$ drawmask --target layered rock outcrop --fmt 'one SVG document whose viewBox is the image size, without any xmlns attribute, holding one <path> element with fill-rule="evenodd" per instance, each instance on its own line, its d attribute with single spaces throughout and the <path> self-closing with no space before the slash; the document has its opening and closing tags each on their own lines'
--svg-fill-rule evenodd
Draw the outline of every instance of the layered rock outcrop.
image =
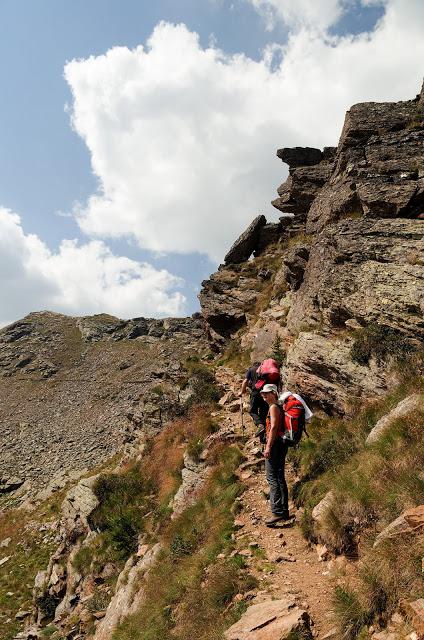
<svg viewBox="0 0 424 640">
<path fill-rule="evenodd" d="M 289 167 L 289 178 L 278 189 L 279 197 L 272 204 L 282 212 L 292 216 L 280 218 L 280 227 L 258 258 L 247 261 L 258 245 L 257 235 L 243 261 L 234 266 L 228 260 L 204 284 L 199 299 L 214 342 L 222 343 L 231 338 L 239 339 L 243 349 L 251 350 L 252 360 L 271 355 L 273 342 L 279 335 L 288 356 L 284 371 L 286 383 L 302 392 L 313 403 L 330 413 L 344 413 L 354 398 L 384 392 L 390 383 L 389 368 L 373 357 L 364 362 L 351 356 L 358 332 L 378 325 L 412 348 L 419 348 L 424 338 L 424 92 L 412 100 L 396 103 L 368 103 L 356 105 L 349 110 L 337 148 L 314 149 L 308 148 L 281 149 L 276 153 Z M 259 276 L 269 271 L 266 286 L 261 286 Z M 262 221 L 262 233 L 268 226 Z"/>
</svg>

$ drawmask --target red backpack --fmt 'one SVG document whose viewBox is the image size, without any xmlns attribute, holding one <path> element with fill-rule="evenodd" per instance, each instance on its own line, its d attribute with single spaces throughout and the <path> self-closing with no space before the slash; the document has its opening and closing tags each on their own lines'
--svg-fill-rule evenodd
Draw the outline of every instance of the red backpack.
<svg viewBox="0 0 424 640">
<path fill-rule="evenodd" d="M 255 389 L 261 389 L 266 384 L 276 384 L 278 388 L 280 381 L 280 370 L 277 362 L 273 359 L 270 358 L 263 361 L 258 368 L 256 372 L 257 377 L 257 381 L 255 385 Z"/>
<path fill-rule="evenodd" d="M 305 427 L 305 410 L 303 404 L 291 394 L 285 400 L 282 405 L 284 413 L 284 430 L 283 437 L 285 442 L 290 446 L 294 446 L 298 444 L 304 431 L 307 435 Z"/>
</svg>

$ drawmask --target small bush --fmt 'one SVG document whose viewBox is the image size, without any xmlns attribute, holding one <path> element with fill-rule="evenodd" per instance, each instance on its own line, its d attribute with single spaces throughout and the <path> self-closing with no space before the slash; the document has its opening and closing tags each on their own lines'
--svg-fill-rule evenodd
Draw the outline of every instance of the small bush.
<svg viewBox="0 0 424 640">
<path fill-rule="evenodd" d="M 89 573 L 91 564 L 94 556 L 92 547 L 85 545 L 80 548 L 75 555 L 73 559 L 72 563 L 75 569 L 83 576 L 87 575 Z"/>
<path fill-rule="evenodd" d="M 354 437 L 347 424 L 342 421 L 329 419 L 324 421 L 314 421 L 308 429 L 311 438 L 303 438 L 299 448 L 301 460 L 296 463 L 300 466 L 306 479 L 310 480 L 316 478 L 327 471 L 335 468 L 351 458 L 354 453 L 358 450 L 359 445 L 358 438 Z"/>
<path fill-rule="evenodd" d="M 189 441 L 186 449 L 187 453 L 194 461 L 199 462 L 201 454 L 204 448 L 203 440 L 195 437 Z"/>
<path fill-rule="evenodd" d="M 352 360 L 363 365 L 367 365 L 371 357 L 375 357 L 380 365 L 390 357 L 397 361 L 403 360 L 408 355 L 412 353 L 413 348 L 409 341 L 398 331 L 390 327 L 377 324 L 370 324 L 366 328 L 358 330 L 355 334 L 354 341 L 351 348 L 350 353 Z"/>
<path fill-rule="evenodd" d="M 48 621 L 54 619 L 55 611 L 60 601 L 60 599 L 46 592 L 41 596 L 36 599 L 36 605 Z"/>
<path fill-rule="evenodd" d="M 175 536 L 172 540 L 170 544 L 170 550 L 173 556 L 180 557 L 187 555 L 190 555 L 196 546 L 196 538 L 194 530 L 186 537 L 178 533 Z"/>
<path fill-rule="evenodd" d="M 221 395 L 216 383 L 214 375 L 208 367 L 199 363 L 191 363 L 189 369 L 191 374 L 190 377 L 190 383 L 195 393 L 186 401 L 185 407 L 189 409 L 193 404 L 200 405 L 212 404 L 217 403 Z"/>
<path fill-rule="evenodd" d="M 48 626 L 43 629 L 42 628 L 41 635 L 44 638 L 48 638 L 51 636 L 58 630 L 56 626 L 54 625 L 48 625 Z"/>
<path fill-rule="evenodd" d="M 272 352 L 270 356 L 272 358 L 277 362 L 280 367 L 286 363 L 287 358 L 287 354 L 283 346 L 281 335 L 277 334 L 274 341 L 272 345 Z"/>
<path fill-rule="evenodd" d="M 123 560 L 136 551 L 138 536 L 143 528 L 143 515 L 153 506 L 150 500 L 146 501 L 145 496 L 152 492 L 152 484 L 142 476 L 138 468 L 134 467 L 121 474 L 101 475 L 94 486 L 94 492 L 100 503 L 90 516 L 90 523 L 92 527 L 104 533 L 105 546 L 109 546 L 114 550 L 117 559 Z"/>
</svg>

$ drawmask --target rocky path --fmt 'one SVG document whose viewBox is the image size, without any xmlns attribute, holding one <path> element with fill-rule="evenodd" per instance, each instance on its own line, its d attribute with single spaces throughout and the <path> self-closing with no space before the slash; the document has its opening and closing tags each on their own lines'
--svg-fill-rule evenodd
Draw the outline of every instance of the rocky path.
<svg viewBox="0 0 424 640">
<path fill-rule="evenodd" d="M 270 514 L 268 499 L 268 486 L 265 478 L 263 458 L 257 439 L 253 436 L 254 426 L 245 406 L 244 419 L 245 433 L 249 437 L 243 448 L 247 459 L 240 467 L 240 477 L 247 488 L 240 499 L 240 511 L 236 517 L 236 537 L 238 550 L 245 556 L 251 571 L 259 579 L 260 589 L 254 600 L 255 603 L 271 600 L 289 600 L 302 610 L 306 610 L 310 617 L 313 636 L 320 639 L 336 637 L 335 622 L 332 611 L 332 600 L 333 582 L 341 568 L 335 560 L 328 560 L 323 554 L 319 555 L 320 548 L 306 543 L 299 526 L 300 514 L 291 503 L 290 510 L 295 517 L 293 522 L 280 524 L 274 528 L 265 527 L 264 521 Z M 242 429 L 239 401 L 236 396 L 241 385 L 241 379 L 236 379 L 232 371 L 223 367 L 217 371 L 217 378 L 227 392 L 221 401 L 222 409 L 219 414 L 222 421 L 233 425 L 236 433 L 241 433 Z M 288 467 L 287 471 L 289 490 L 293 480 Z"/>
</svg>

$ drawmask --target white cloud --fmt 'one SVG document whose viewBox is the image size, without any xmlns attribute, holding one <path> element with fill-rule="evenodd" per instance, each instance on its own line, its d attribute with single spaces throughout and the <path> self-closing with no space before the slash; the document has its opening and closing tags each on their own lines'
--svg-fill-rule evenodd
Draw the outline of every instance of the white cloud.
<svg viewBox="0 0 424 640">
<path fill-rule="evenodd" d="M 94 173 L 99 177 L 101 188 L 77 213 L 82 231 L 93 236 L 106 237 L 133 236 L 142 247 L 156 251 L 201 252 L 221 261 L 225 251 L 243 228 L 274 196 L 276 188 L 285 175 L 285 169 L 275 157 L 276 147 L 299 145 L 323 146 L 337 143 L 346 109 L 354 102 L 372 100 L 399 100 L 413 97 L 420 87 L 422 70 L 419 63 L 424 57 L 424 3 L 420 0 L 388 0 L 385 14 L 372 33 L 331 39 L 315 29 L 304 27 L 292 32 L 286 45 L 269 47 L 259 62 L 241 55 L 230 56 L 213 47 L 202 49 L 196 36 L 183 25 L 158 24 L 145 48 L 140 46 L 133 50 L 122 47 L 113 48 L 104 55 L 71 62 L 65 67 L 65 75 L 73 94 L 73 125 L 89 148 Z M 316 3 L 304 2 L 312 17 L 312 7 L 318 5 L 327 17 L 322 24 L 335 20 L 341 3 Z M 294 8 L 298 4 L 281 2 L 277 6 Z"/>
<path fill-rule="evenodd" d="M 316 29 L 320 31 L 324 31 L 337 22 L 342 15 L 344 7 L 349 0 L 248 0 L 263 17 L 269 30 L 273 29 L 277 21 L 281 20 L 285 23 L 287 27 L 297 29 L 303 26 Z"/>
<path fill-rule="evenodd" d="M 157 270 L 148 264 L 113 255 L 102 241 L 93 241 L 79 246 L 75 240 L 64 240 L 56 253 L 51 252 L 37 236 L 24 233 L 19 216 L 7 209 L 0 207 L 0 280 L 2 284 L 2 303 L 0 315 L 0 326 L 5 324 L 32 311 L 45 308 L 75 315 L 104 312 L 126 318 L 144 315 L 180 315 L 184 313 L 185 297 L 174 289 L 182 285 L 182 281 L 164 270 Z"/>
</svg>

